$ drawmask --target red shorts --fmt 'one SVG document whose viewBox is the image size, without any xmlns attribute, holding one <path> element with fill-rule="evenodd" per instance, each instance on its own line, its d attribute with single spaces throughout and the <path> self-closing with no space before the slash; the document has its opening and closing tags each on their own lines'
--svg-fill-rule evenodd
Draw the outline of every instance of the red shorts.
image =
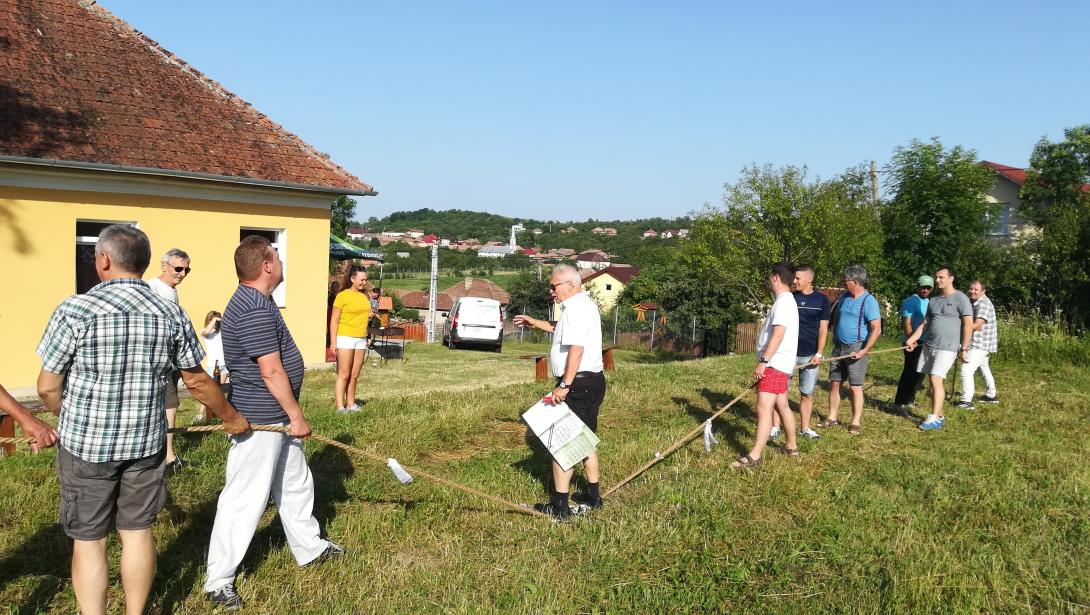
<svg viewBox="0 0 1090 615">
<path fill-rule="evenodd" d="M 770 367 L 766 367 L 763 376 L 758 382 L 758 391 L 767 393 L 778 394 L 786 393 L 788 389 L 789 379 L 789 374 L 782 372 Z"/>
</svg>

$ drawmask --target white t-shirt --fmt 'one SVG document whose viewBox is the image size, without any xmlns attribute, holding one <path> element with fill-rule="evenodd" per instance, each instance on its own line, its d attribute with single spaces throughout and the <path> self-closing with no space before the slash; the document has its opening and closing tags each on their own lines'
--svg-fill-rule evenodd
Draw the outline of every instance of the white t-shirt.
<svg viewBox="0 0 1090 615">
<path fill-rule="evenodd" d="M 577 372 L 603 372 L 601 318 L 597 305 L 585 292 L 581 292 L 560 303 L 560 315 L 554 331 L 550 357 L 550 365 L 553 375 L 558 378 L 564 376 L 569 350 L 572 345 L 583 347 L 583 352 Z"/>
<path fill-rule="evenodd" d="M 206 351 L 206 371 L 209 375 L 213 374 L 217 361 L 222 373 L 228 373 L 224 358 L 221 334 L 217 331 L 213 331 L 210 335 L 204 336 L 205 347 Z"/>
<path fill-rule="evenodd" d="M 776 299 L 764 321 L 764 325 L 758 340 L 758 360 L 764 355 L 764 351 L 772 336 L 774 326 L 779 325 L 785 327 L 784 336 L 775 354 L 770 357 L 765 356 L 769 361 L 768 366 L 781 372 L 789 374 L 794 369 L 798 343 L 799 325 L 799 318 L 797 304 L 791 292 L 785 291 L 776 297 Z"/>
<path fill-rule="evenodd" d="M 179 299 L 177 289 L 163 282 L 160 278 L 156 277 L 147 281 L 153 292 L 155 292 L 158 296 L 175 304 L 179 304 Z"/>
</svg>

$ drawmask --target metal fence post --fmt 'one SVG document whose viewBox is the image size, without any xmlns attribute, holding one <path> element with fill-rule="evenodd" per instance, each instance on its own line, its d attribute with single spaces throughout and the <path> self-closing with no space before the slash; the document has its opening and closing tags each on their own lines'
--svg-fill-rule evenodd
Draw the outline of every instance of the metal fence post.
<svg viewBox="0 0 1090 615">
<path fill-rule="evenodd" d="M 651 331 L 650 342 L 650 350 L 653 351 L 654 349 L 654 344 L 655 332 L 657 316 L 657 310 L 653 310 L 652 313 Z"/>
<path fill-rule="evenodd" d="M 614 316 L 613 339 L 613 346 L 617 346 L 618 334 L 618 326 L 619 308 L 619 303 L 616 303 L 614 307 Z"/>
</svg>

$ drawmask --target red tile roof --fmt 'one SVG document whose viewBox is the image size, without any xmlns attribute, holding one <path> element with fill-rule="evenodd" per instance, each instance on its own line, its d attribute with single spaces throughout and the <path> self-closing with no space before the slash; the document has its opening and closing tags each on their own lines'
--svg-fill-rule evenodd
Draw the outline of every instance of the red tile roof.
<svg viewBox="0 0 1090 615">
<path fill-rule="evenodd" d="M 996 173 L 1005 178 L 1020 186 L 1024 185 L 1026 178 L 1026 169 L 1014 167 L 988 161 L 982 161 L 981 164 L 991 168 L 996 171 Z M 1083 184 L 1081 188 L 1083 192 L 1090 192 L 1090 184 Z"/>
<path fill-rule="evenodd" d="M 0 150 L 1 156 L 113 165 L 224 176 L 259 182 L 298 184 L 354 193 L 368 192 L 373 189 L 247 103 L 99 5 L 83 8 L 78 0 L 24 0 L 0 3 Z"/>
<path fill-rule="evenodd" d="M 600 276 L 608 274 L 623 284 L 627 284 L 640 273 L 640 268 L 629 265 L 614 265 L 595 272 L 591 275 L 583 279 L 584 283 Z"/>
<path fill-rule="evenodd" d="M 464 296 L 481 298 L 494 299 L 505 305 L 510 302 L 510 295 L 496 284 L 488 280 L 476 278 L 468 278 L 468 280 L 460 282 L 443 291 L 443 293 L 451 296 L 456 299 Z"/>
<path fill-rule="evenodd" d="M 417 290 L 403 293 L 399 296 L 404 307 L 422 310 L 428 309 L 429 305 L 429 292 Z M 437 309 L 441 311 L 448 311 L 453 307 L 454 299 L 448 293 L 437 293 Z"/>
<path fill-rule="evenodd" d="M 981 164 L 991 168 L 996 171 L 999 175 L 1011 181 L 1020 186 L 1024 184 L 1026 176 L 1025 169 L 1008 166 L 988 161 L 982 161 Z"/>
</svg>

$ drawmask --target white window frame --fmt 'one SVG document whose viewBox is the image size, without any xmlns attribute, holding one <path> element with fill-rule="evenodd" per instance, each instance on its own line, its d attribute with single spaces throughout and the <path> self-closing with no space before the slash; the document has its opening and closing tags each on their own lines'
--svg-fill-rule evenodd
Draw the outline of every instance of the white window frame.
<svg viewBox="0 0 1090 615">
<path fill-rule="evenodd" d="M 248 231 L 255 231 L 265 233 L 275 233 L 277 239 L 271 245 L 278 253 L 284 269 L 284 278 L 286 280 L 275 288 L 271 296 L 278 308 L 286 308 L 286 290 L 287 280 L 289 276 L 288 271 L 288 244 L 287 229 L 270 227 L 240 226 L 240 239 Z"/>
<path fill-rule="evenodd" d="M 111 225 L 118 224 L 131 226 L 135 228 L 139 228 L 139 224 L 135 221 L 127 221 L 96 219 L 89 219 L 77 218 L 75 221 L 77 228 L 80 223 L 103 224 Z M 87 236 L 75 235 L 75 246 L 97 246 L 99 235 Z M 74 291 L 78 291 L 78 280 L 73 279 L 74 287 Z"/>
</svg>

